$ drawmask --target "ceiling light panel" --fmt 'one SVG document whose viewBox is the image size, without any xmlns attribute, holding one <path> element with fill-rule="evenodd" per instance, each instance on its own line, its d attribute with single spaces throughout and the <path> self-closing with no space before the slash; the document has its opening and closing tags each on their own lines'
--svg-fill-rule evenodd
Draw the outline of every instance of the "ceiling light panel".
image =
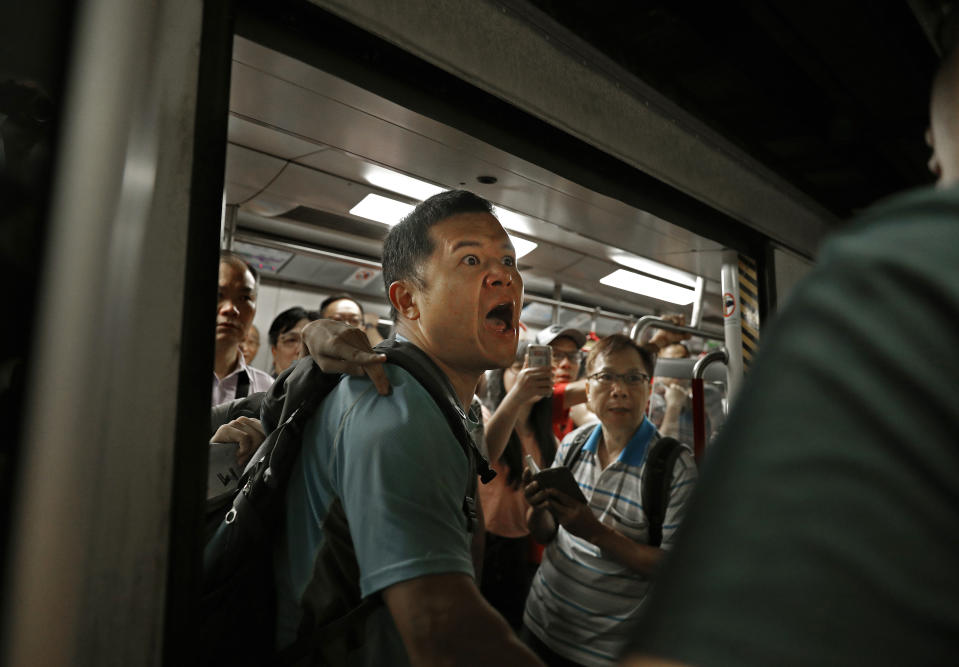
<svg viewBox="0 0 959 667">
<path fill-rule="evenodd" d="M 375 165 L 367 165 L 363 170 L 363 178 L 370 184 L 382 189 L 390 191 L 414 199 L 422 201 L 447 189 L 406 175 L 398 172 Z"/>
<path fill-rule="evenodd" d="M 619 264 L 647 274 L 692 287 L 696 285 L 696 276 L 687 272 L 644 258 L 620 251 L 611 253 L 610 259 Z"/>
<path fill-rule="evenodd" d="M 398 224 L 415 206 L 375 194 L 369 194 L 349 211 L 350 214 L 391 226 Z"/>
<path fill-rule="evenodd" d="M 600 279 L 600 283 L 627 291 L 680 305 L 687 305 L 695 301 L 695 291 L 691 289 L 629 271 L 620 269 Z"/>
<path fill-rule="evenodd" d="M 536 248 L 538 244 L 534 242 L 511 235 L 509 235 L 510 240 L 512 243 L 516 254 L 516 258 L 518 259 L 526 255 Z"/>
</svg>

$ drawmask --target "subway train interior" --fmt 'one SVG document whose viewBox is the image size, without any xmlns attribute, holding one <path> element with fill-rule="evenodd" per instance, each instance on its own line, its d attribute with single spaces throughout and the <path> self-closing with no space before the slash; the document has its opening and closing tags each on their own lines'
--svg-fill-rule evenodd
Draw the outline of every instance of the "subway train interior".
<svg viewBox="0 0 959 667">
<path fill-rule="evenodd" d="M 18 8 L 4 25 L 0 81 L 0 167 L 6 208 L 0 242 L 9 274 L 1 376 L 4 433 L 0 473 L 3 501 L 2 661 L 11 665 L 189 664 L 200 578 L 203 502 L 218 251 L 231 249 L 261 271 L 255 322 L 263 342 L 252 366 L 272 370 L 266 333 L 275 315 L 296 304 L 314 310 L 326 296 L 345 293 L 363 305 L 369 322 L 385 337 L 392 329 L 380 262 L 385 234 L 416 203 L 444 189 L 467 189 L 489 200 L 513 241 L 526 290 L 521 320 L 531 334 L 552 324 L 605 334 L 639 335 L 663 315 L 682 314 L 693 354 L 725 349 L 726 359 L 706 375 L 730 404 L 769 323 L 816 259 L 818 246 L 849 217 L 884 196 L 932 182 L 923 136 L 928 122 L 928 91 L 939 57 L 935 25 L 946 3 L 924 0 L 847 3 L 762 1 L 715 3 L 453 0 L 385 2 L 374 0 L 170 0 L 161 3 L 43 0 Z"/>
</svg>

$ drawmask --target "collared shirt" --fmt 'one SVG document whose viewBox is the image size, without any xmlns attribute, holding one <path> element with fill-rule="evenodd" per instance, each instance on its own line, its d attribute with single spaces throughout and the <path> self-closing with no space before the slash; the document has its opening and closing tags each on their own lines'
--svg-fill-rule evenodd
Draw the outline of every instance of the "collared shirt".
<svg viewBox="0 0 959 667">
<path fill-rule="evenodd" d="M 585 665 L 614 665 L 628 639 L 632 621 L 638 614 L 650 583 L 650 577 L 633 571 L 604 554 L 598 547 L 568 532 L 560 525 L 554 539 L 548 546 L 528 598 L 524 621 L 527 627 L 558 654 Z M 660 436 L 650 421 L 645 419 L 615 460 L 602 470 L 597 451 L 603 428 L 596 427 L 585 444 L 573 474 L 599 521 L 640 544 L 648 544 L 648 520 L 641 506 L 641 479 L 649 448 Z M 662 548 L 669 548 L 696 479 L 696 469 L 691 453 L 684 447 L 674 467 L 662 533 Z M 578 429 L 564 439 L 553 465 L 562 465 Z"/>
<path fill-rule="evenodd" d="M 268 373 L 247 365 L 242 354 L 238 352 L 239 365 L 232 372 L 222 379 L 218 378 L 213 372 L 212 398 L 211 406 L 216 406 L 232 400 L 236 397 L 237 384 L 241 373 L 246 373 L 249 380 L 249 394 L 266 391 L 270 388 L 274 380 Z"/>
</svg>

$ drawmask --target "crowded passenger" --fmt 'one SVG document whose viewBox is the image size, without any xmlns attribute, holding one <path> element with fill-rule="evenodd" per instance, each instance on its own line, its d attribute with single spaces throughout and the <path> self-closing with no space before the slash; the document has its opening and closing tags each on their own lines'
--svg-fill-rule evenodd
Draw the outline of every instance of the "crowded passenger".
<svg viewBox="0 0 959 667">
<path fill-rule="evenodd" d="M 581 351 L 586 342 L 586 335 L 577 329 L 564 327 L 560 325 L 552 325 L 541 330 L 537 336 L 537 344 L 548 345 L 551 349 L 553 390 L 552 395 L 552 428 L 557 439 L 561 439 L 574 429 L 576 425 L 571 414 L 572 408 L 585 402 L 586 398 L 585 381 L 580 379 L 580 373 L 583 356 Z"/>
<path fill-rule="evenodd" d="M 241 352 L 247 365 L 252 364 L 253 361 L 260 348 L 260 336 L 259 331 L 255 324 L 251 324 L 246 335 L 240 344 Z"/>
<path fill-rule="evenodd" d="M 364 312 L 361 304 L 347 295 L 332 295 L 321 303 L 319 308 L 320 318 L 340 321 L 354 327 L 360 328 L 364 328 Z"/>
<path fill-rule="evenodd" d="M 301 333 L 305 326 L 317 318 L 317 314 L 298 306 L 294 306 L 282 312 L 275 317 L 269 328 L 268 335 L 273 361 L 273 377 L 277 376 L 285 370 L 296 360 L 305 355 L 305 348 Z"/>
<path fill-rule="evenodd" d="M 483 600 L 475 584 L 464 492 L 475 473 L 433 399 L 404 369 L 389 364 L 384 368 L 393 390 L 388 397 L 378 396 L 367 378 L 344 378 L 326 399 L 305 428 L 303 449 L 286 493 L 286 524 L 277 561 L 279 646 L 287 646 L 296 638 L 304 607 L 318 614 L 311 619 L 320 625 L 331 620 L 323 612 L 345 611 L 333 602 L 339 592 L 351 600 L 367 599 L 369 607 L 360 623 L 340 629 L 352 648 L 348 660 L 362 664 L 539 664 L 499 616 Z M 427 199 L 388 234 L 383 251 L 384 280 L 396 318 L 398 337 L 422 351 L 448 380 L 450 396 L 465 414 L 479 377 L 485 369 L 511 365 L 515 351 L 523 285 L 509 238 L 492 214 L 490 203 L 466 191 L 449 191 Z M 355 563 L 352 577 L 327 568 L 334 562 Z M 330 641 L 314 647 L 321 652 L 335 650 Z"/>
<path fill-rule="evenodd" d="M 524 618 L 523 637 L 548 665 L 612 665 L 625 646 L 664 550 L 670 546 L 697 476 L 691 452 L 671 440 L 675 457 L 665 459 L 665 476 L 654 481 L 646 472 L 648 459 L 656 450 L 661 436 L 645 416 L 654 361 L 650 352 L 619 333 L 596 342 L 586 361 L 587 376 L 586 389 L 588 407 L 599 419 L 599 424 L 580 427 L 565 438 L 552 466 L 569 466 L 583 496 L 582 500 L 535 480 L 528 468 L 524 471 L 525 495 L 531 506 L 526 520 L 533 537 L 548 545 L 528 598 Z M 642 505 L 647 505 L 642 486 L 646 484 L 661 486 L 666 498 L 663 522 L 654 524 Z"/>
<path fill-rule="evenodd" d="M 343 322 L 349 325 L 363 330 L 370 342 L 371 346 L 380 343 L 383 339 L 376 327 L 376 319 L 374 315 L 367 316 L 361 304 L 347 295 L 333 295 L 322 302 L 319 310 L 321 318 L 329 319 Z"/>
<path fill-rule="evenodd" d="M 266 373 L 248 365 L 240 349 L 240 343 L 246 335 L 255 314 L 258 279 L 256 271 L 240 257 L 227 251 L 220 255 L 218 286 L 218 299 L 216 317 L 214 371 L 211 402 L 213 406 L 256 392 L 266 391 L 274 380 Z"/>
<path fill-rule="evenodd" d="M 645 609 L 628 665 L 640 667 L 807 665 L 950 665 L 959 657 L 959 535 L 955 529 L 959 506 L 956 488 L 959 477 L 959 393 L 955 388 L 959 365 L 954 333 L 959 311 L 959 53 L 951 51 L 936 77 L 931 96 L 932 168 L 939 178 L 938 189 L 921 189 L 892 198 L 871 208 L 825 243 L 816 266 L 797 288 L 764 337 L 763 347 L 714 446 L 677 544 Z"/>
<path fill-rule="evenodd" d="M 530 367 L 526 352 L 528 345 L 524 340 L 518 346 L 512 367 L 487 372 L 486 377 L 483 411 L 487 449 L 497 475 L 492 481 L 480 487 L 480 496 L 485 517 L 486 534 L 485 553 L 481 590 L 485 597 L 517 631 L 521 625 L 526 596 L 542 551 L 530 537 L 526 519 L 527 504 L 522 491 L 522 473 L 526 456 L 531 456 L 539 466 L 545 467 L 553 461 L 557 442 L 552 431 L 550 394 L 552 390 L 551 370 L 549 366 Z"/>
</svg>

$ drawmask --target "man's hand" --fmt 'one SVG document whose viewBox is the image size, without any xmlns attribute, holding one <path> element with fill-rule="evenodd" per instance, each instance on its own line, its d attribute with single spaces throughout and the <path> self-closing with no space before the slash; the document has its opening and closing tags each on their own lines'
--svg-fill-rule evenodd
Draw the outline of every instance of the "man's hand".
<svg viewBox="0 0 959 667">
<path fill-rule="evenodd" d="M 674 332 L 656 328 L 655 325 L 650 325 L 655 331 L 648 341 L 660 349 L 672 344 L 679 343 L 692 337 L 690 333 Z M 682 314 L 672 314 L 666 315 L 661 319 L 676 325 L 685 326 L 685 316 Z"/>
<path fill-rule="evenodd" d="M 541 513 L 548 510 L 557 524 L 562 525 L 570 533 L 591 542 L 601 533 L 605 530 L 605 526 L 599 522 L 588 505 L 556 489 L 542 486 L 539 482 L 534 480 L 530 468 L 525 468 L 523 473 L 524 491 L 524 496 L 532 508 L 533 514 Z"/>
<path fill-rule="evenodd" d="M 322 319 L 309 323 L 302 331 L 303 340 L 312 358 L 324 373 L 345 373 L 358 376 L 365 373 L 373 383 L 380 395 L 389 395 L 390 387 L 383 364 L 386 360 L 386 355 L 373 352 L 365 333 L 361 330 L 338 321 Z"/>
<path fill-rule="evenodd" d="M 672 405 L 685 405 L 687 396 L 687 390 L 682 384 L 676 381 L 666 383 L 664 395 L 667 408 Z"/>
<path fill-rule="evenodd" d="M 239 417 L 219 427 L 211 439 L 210 443 L 224 443 L 237 442 L 239 446 L 236 455 L 237 465 L 244 466 L 266 438 L 266 435 L 259 420 L 246 417 Z"/>
<path fill-rule="evenodd" d="M 523 369 L 516 375 L 516 380 L 511 390 L 524 405 L 533 403 L 552 394 L 551 367 L 529 367 L 524 365 Z"/>
<path fill-rule="evenodd" d="M 554 488 L 545 488 L 545 492 L 548 497 L 547 505 L 555 520 L 570 533 L 590 542 L 594 542 L 598 535 L 604 531 L 606 527 L 597 519 L 588 505 Z"/>
</svg>

